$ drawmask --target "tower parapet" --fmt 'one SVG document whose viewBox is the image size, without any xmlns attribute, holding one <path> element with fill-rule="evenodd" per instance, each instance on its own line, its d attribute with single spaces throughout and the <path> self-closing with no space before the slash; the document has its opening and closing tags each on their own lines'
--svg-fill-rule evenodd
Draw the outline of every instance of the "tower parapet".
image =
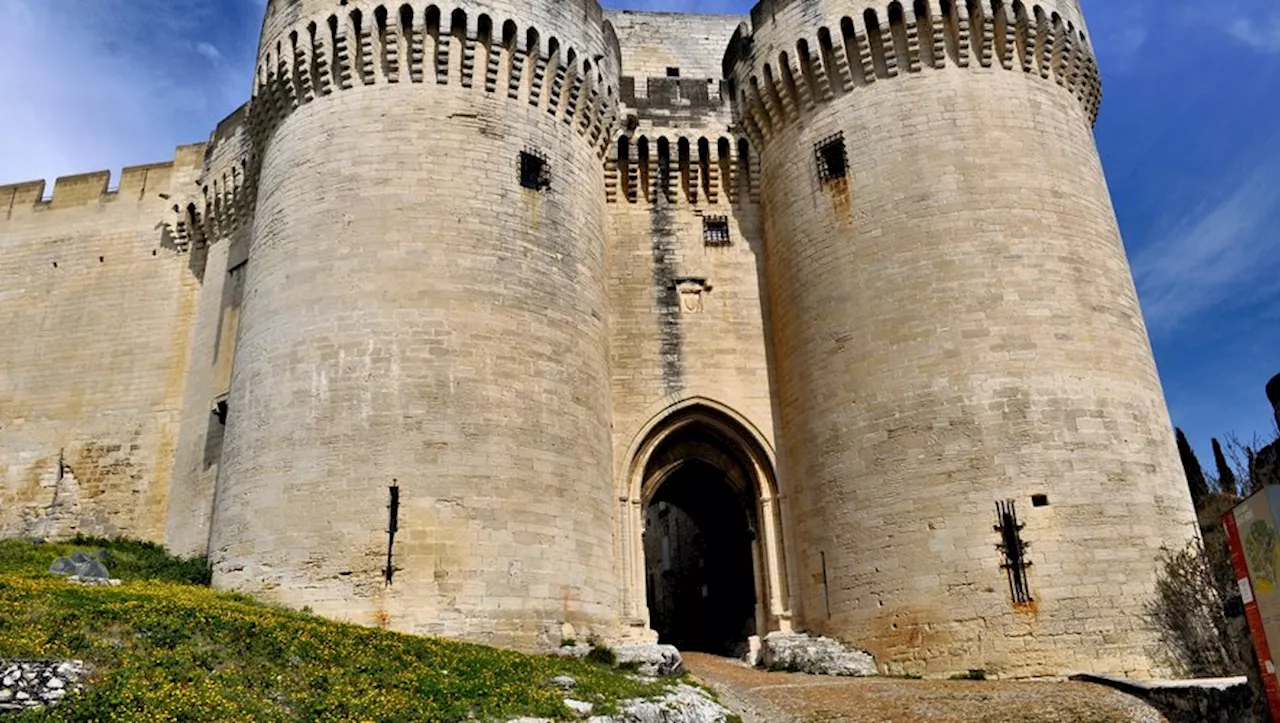
<svg viewBox="0 0 1280 723">
<path fill-rule="evenodd" d="M 1099 73 L 1078 8 L 1070 0 L 1032 4 L 994 0 L 940 3 L 930 0 L 908 3 L 872 1 L 823 4 L 819 13 L 792 0 L 760 2 L 751 12 L 753 29 L 744 24 L 733 34 L 723 64 L 745 130 L 759 143 L 818 104 L 828 103 L 847 93 L 902 75 L 954 66 L 963 68 L 1018 70 L 1061 85 L 1077 98 L 1092 122 L 1096 119 L 1102 94 Z"/>
<path fill-rule="evenodd" d="M 453 83 L 542 109 L 600 145 L 602 156 L 616 117 L 619 49 L 595 0 L 540 3 L 518 9 L 497 7 L 490 12 L 472 5 L 398 5 L 373 2 L 334 3 L 302 0 L 268 12 L 254 83 L 254 134 L 267 134 L 293 110 L 318 98 L 361 86 L 404 83 L 443 85 Z"/>
<path fill-rule="evenodd" d="M 837 0 L 763 1 L 733 39 L 724 61 L 739 122 L 759 149 L 783 486 L 789 492 L 798 543 L 801 626 L 866 647 L 892 672 L 939 674 L 980 668 L 1006 675 L 1041 675 L 1084 666 L 1119 673 L 1160 673 L 1141 603 L 1154 588 L 1161 546 L 1177 547 L 1194 534 L 1195 516 L 1179 472 L 1168 413 L 1091 130 L 1100 97 L 1097 71 L 1075 0 L 1038 3 Z"/>
</svg>

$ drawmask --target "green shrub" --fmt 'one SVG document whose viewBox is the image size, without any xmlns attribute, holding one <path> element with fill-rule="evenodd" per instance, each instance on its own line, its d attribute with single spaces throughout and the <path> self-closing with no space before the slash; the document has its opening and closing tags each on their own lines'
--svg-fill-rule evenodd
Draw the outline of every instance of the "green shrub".
<svg viewBox="0 0 1280 723">
<path fill-rule="evenodd" d="M 207 586 L 211 583 L 212 570 L 206 557 L 184 558 L 172 555 L 162 546 L 151 542 L 118 538 L 109 539 L 77 535 L 70 543 L 77 546 L 101 548 L 104 554 L 99 558 L 115 578 L 127 573 L 130 578 L 159 580 Z"/>
<path fill-rule="evenodd" d="M 589 661 L 610 667 L 617 666 L 617 655 L 613 649 L 605 645 L 594 645 L 585 658 Z"/>
<path fill-rule="evenodd" d="M 0 572 L 20 574 L 46 574 L 51 564 L 59 558 L 68 556 L 77 551 L 85 552 L 98 558 L 107 568 L 112 577 L 124 580 L 154 580 L 208 586 L 212 571 L 206 557 L 183 558 L 169 554 L 161 545 L 150 542 L 120 538 L 113 539 L 83 536 L 77 536 L 68 542 L 48 542 L 16 539 L 0 540 Z"/>
</svg>

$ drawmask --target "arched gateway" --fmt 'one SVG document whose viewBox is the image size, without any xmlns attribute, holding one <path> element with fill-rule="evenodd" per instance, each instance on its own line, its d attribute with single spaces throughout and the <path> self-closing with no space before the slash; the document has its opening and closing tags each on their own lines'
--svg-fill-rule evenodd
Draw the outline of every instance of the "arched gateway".
<svg viewBox="0 0 1280 723">
<path fill-rule="evenodd" d="M 738 654 L 751 636 L 778 630 L 790 631 L 792 613 L 785 551 L 782 500 L 778 495 L 772 455 L 765 441 L 739 414 L 710 400 L 697 399 L 671 406 L 648 423 L 628 455 L 625 469 L 621 535 L 625 577 L 624 613 L 633 625 L 648 627 L 663 641 L 684 649 L 726 654 Z"/>
</svg>

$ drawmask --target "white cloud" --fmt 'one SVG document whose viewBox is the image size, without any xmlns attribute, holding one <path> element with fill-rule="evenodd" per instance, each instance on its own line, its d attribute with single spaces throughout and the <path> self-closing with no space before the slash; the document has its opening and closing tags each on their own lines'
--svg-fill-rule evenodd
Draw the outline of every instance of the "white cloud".
<svg viewBox="0 0 1280 723">
<path fill-rule="evenodd" d="M 207 42 L 200 41 L 196 43 L 194 47 L 197 53 L 211 61 L 216 62 L 222 60 L 222 54 L 215 46 Z"/>
<path fill-rule="evenodd" d="M 1196 30 L 1206 27 L 1224 35 L 1239 44 L 1256 51 L 1266 53 L 1280 53 L 1280 7 L 1275 6 L 1274 0 L 1216 0 L 1212 3 L 1189 3 L 1177 8 L 1175 13 L 1186 30 Z"/>
<path fill-rule="evenodd" d="M 1134 259 L 1133 268 L 1147 319 L 1154 332 L 1168 331 L 1198 314 L 1212 310 L 1219 312 L 1250 304 L 1274 302 L 1280 294 L 1280 276 L 1275 273 L 1276 260 L 1280 258 L 1280 235 L 1274 232 L 1280 221 L 1280 170 L 1280 150 L 1273 150 L 1236 174 L 1238 181 L 1214 200 L 1181 216 L 1166 233 L 1149 238 Z M 1280 134 L 1263 147 L 1280 149 Z"/>
<path fill-rule="evenodd" d="M 1248 17 L 1236 18 L 1227 25 L 1226 32 L 1240 42 L 1256 50 L 1269 53 L 1280 53 L 1280 11 L 1273 11 L 1268 18 L 1258 18 Z"/>
</svg>

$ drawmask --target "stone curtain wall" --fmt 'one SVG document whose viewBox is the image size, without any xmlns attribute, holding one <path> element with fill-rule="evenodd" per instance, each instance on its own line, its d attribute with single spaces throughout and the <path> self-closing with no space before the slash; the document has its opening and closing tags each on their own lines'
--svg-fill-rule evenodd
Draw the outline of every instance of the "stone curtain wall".
<svg viewBox="0 0 1280 723">
<path fill-rule="evenodd" d="M 615 29 L 622 52 L 621 76 L 639 79 L 667 77 L 668 68 L 679 67 L 681 78 L 708 80 L 718 84 L 723 77 L 721 65 L 727 42 L 738 25 L 746 20 L 746 16 L 618 11 L 606 11 L 605 16 Z"/>
<path fill-rule="evenodd" d="M 1037 675 L 1077 668 L 1141 675 L 1158 672 L 1142 607 L 1154 584 L 1160 546 L 1179 547 L 1195 533 L 1195 520 L 1178 465 L 1171 425 L 1090 128 L 1097 97 L 1091 59 L 1075 7 L 938 3 L 894 4 L 775 2 L 756 7 L 751 44 L 736 39 L 730 53 L 738 111 L 761 148 L 771 306 L 779 384 L 782 478 L 793 486 L 804 626 L 866 647 L 889 672 L 941 673 L 979 668 L 1005 675 Z M 998 544 L 995 502 L 1014 499 L 1024 528 L 1033 603 L 1014 604 Z M 815 151 L 842 133 L 848 173 L 823 180 Z"/>
<path fill-rule="evenodd" d="M 162 536 L 179 419 L 189 330 L 199 286 L 187 249 L 174 234 L 172 202 L 164 197 L 184 192 L 198 173 L 203 146 L 180 147 L 173 163 L 125 169 L 116 191 L 107 192 L 107 172 L 58 179 L 50 201 L 41 200 L 44 183 L 0 187 L 0 395 L 0 536 L 64 537 L 78 532 L 101 536 L 122 535 L 160 541 Z"/>
</svg>

